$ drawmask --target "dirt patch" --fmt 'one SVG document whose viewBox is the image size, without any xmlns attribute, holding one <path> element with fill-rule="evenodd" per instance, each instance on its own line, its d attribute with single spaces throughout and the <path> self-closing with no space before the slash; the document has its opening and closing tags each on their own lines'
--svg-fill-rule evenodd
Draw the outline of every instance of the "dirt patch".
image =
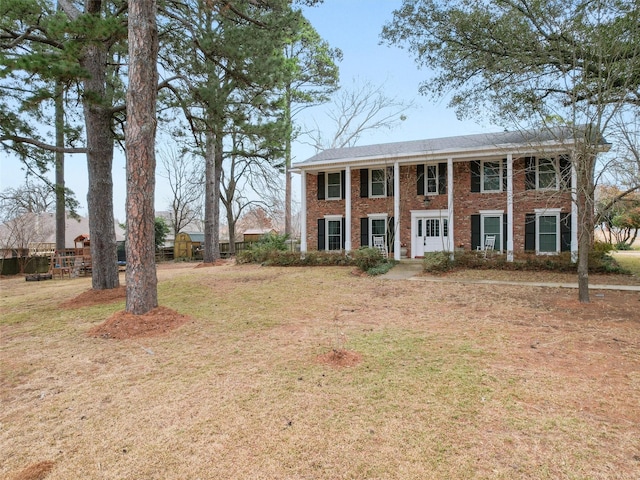
<svg viewBox="0 0 640 480">
<path fill-rule="evenodd" d="M 54 466 L 54 461 L 43 461 L 31 465 L 14 475 L 9 478 L 12 480 L 44 480 L 52 470 Z"/>
<path fill-rule="evenodd" d="M 120 286 L 119 288 L 100 290 L 91 289 L 69 300 L 59 304 L 59 308 L 70 309 L 86 307 L 90 306 L 118 301 L 126 299 L 126 286 Z"/>
<path fill-rule="evenodd" d="M 197 264 L 194 268 L 205 268 L 210 267 L 223 266 L 232 264 L 236 261 L 235 260 L 225 259 L 219 259 L 214 262 L 202 263 Z"/>
<path fill-rule="evenodd" d="M 102 324 L 91 329 L 87 334 L 92 337 L 119 339 L 137 338 L 157 336 L 167 333 L 178 328 L 190 320 L 190 317 L 178 313 L 168 308 L 160 306 L 143 315 L 135 315 L 125 311 L 118 312 L 113 315 Z"/>
<path fill-rule="evenodd" d="M 335 349 L 325 354 L 317 356 L 318 363 L 325 364 L 335 368 L 351 367 L 359 364 L 362 360 L 362 356 L 357 352 L 340 349 Z"/>
</svg>

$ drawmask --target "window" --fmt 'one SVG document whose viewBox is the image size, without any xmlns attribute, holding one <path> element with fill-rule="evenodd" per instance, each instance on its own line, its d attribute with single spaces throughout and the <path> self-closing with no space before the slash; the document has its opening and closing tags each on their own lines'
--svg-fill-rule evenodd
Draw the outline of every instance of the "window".
<svg viewBox="0 0 640 480">
<path fill-rule="evenodd" d="M 370 179 L 370 197 L 382 197 L 386 196 L 386 169 L 372 169 Z"/>
<path fill-rule="evenodd" d="M 542 190 L 554 190 L 558 189 L 558 179 L 555 159 L 543 158 L 537 159 L 536 178 L 536 188 Z"/>
<path fill-rule="evenodd" d="M 438 165 L 426 165 L 425 184 L 425 194 L 438 194 Z"/>
<path fill-rule="evenodd" d="M 333 173 L 327 173 L 326 190 L 326 199 L 341 199 L 341 172 L 335 172 Z"/>
<path fill-rule="evenodd" d="M 327 219 L 327 229 L 326 227 L 327 235 L 327 250 L 341 250 L 342 246 L 342 234 L 341 236 L 342 220 L 340 219 L 333 220 L 331 219 Z"/>
<path fill-rule="evenodd" d="M 502 251 L 502 232 L 503 216 L 502 212 L 497 212 L 495 213 L 489 213 L 481 214 L 481 245 L 485 245 L 487 236 L 491 235 L 495 236 L 495 250 Z"/>
<path fill-rule="evenodd" d="M 499 159 L 498 161 L 483 161 L 481 171 L 481 183 L 483 192 L 500 192 L 502 189 L 502 163 Z"/>
<path fill-rule="evenodd" d="M 373 237 L 382 236 L 384 237 L 386 243 L 388 243 L 387 229 L 388 221 L 388 216 L 384 214 L 379 214 L 375 215 L 370 215 L 369 218 L 369 245 L 373 245 Z"/>
<path fill-rule="evenodd" d="M 536 252 L 540 254 L 554 254 L 560 252 L 561 248 L 560 242 L 561 238 L 560 225 L 560 211 L 555 209 L 551 210 L 540 210 L 536 211 Z"/>
</svg>

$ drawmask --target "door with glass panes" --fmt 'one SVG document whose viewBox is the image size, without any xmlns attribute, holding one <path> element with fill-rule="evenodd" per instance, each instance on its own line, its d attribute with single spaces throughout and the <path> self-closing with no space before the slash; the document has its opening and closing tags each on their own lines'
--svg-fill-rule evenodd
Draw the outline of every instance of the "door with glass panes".
<svg viewBox="0 0 640 480">
<path fill-rule="evenodd" d="M 417 218 L 414 226 L 415 232 L 414 257 L 423 257 L 425 252 L 444 251 L 449 250 L 448 233 L 448 219 L 437 217 L 428 217 L 424 218 Z"/>
</svg>

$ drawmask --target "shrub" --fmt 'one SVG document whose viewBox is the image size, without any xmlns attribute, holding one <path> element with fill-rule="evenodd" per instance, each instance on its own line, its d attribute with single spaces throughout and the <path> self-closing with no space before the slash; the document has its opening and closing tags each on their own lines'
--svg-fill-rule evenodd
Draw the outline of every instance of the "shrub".
<svg viewBox="0 0 640 480">
<path fill-rule="evenodd" d="M 618 246 L 619 244 L 615 246 L 608 242 L 600 241 L 594 241 L 593 248 L 592 246 L 592 251 L 598 252 L 602 252 L 606 253 L 611 251 L 615 249 L 619 249 Z"/>
<path fill-rule="evenodd" d="M 429 252 L 425 253 L 423 263 L 423 269 L 425 272 L 436 273 L 440 273 L 448 271 L 452 269 L 454 265 L 450 258 L 450 254 L 447 252 Z"/>
<path fill-rule="evenodd" d="M 280 235 L 271 233 L 262 237 L 258 242 L 253 244 L 247 249 L 241 252 L 239 252 L 236 258 L 237 263 L 263 263 L 269 260 L 269 258 L 273 256 L 274 252 L 287 251 L 287 245 L 288 235 Z"/>
<path fill-rule="evenodd" d="M 383 263 L 368 269 L 366 272 L 368 275 L 373 276 L 381 275 L 386 273 L 398 263 L 397 261 L 393 260 L 383 260 Z"/>
<path fill-rule="evenodd" d="M 377 249 L 369 247 L 364 247 L 353 252 L 353 258 L 356 265 L 361 271 L 366 272 L 373 268 L 377 267 L 382 264 L 384 260 L 381 252 Z"/>
<path fill-rule="evenodd" d="M 632 250 L 632 248 L 630 244 L 625 242 L 619 242 L 614 246 L 615 250 L 623 251 Z"/>
</svg>

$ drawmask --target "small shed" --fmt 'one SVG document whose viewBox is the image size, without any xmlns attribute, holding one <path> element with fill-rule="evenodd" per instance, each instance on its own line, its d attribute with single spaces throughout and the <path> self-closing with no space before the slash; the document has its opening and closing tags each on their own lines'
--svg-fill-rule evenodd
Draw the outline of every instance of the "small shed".
<svg viewBox="0 0 640 480">
<path fill-rule="evenodd" d="M 201 251 L 204 241 L 204 233 L 192 233 L 182 232 L 177 234 L 174 243 L 174 258 L 185 258 L 190 259 L 196 256 L 197 252 Z"/>
<path fill-rule="evenodd" d="M 270 234 L 277 234 L 277 231 L 274 229 L 270 229 L 267 228 L 263 229 L 250 229 L 246 230 L 243 234 L 243 241 L 248 243 L 251 242 L 257 242 L 263 237 Z"/>
</svg>

